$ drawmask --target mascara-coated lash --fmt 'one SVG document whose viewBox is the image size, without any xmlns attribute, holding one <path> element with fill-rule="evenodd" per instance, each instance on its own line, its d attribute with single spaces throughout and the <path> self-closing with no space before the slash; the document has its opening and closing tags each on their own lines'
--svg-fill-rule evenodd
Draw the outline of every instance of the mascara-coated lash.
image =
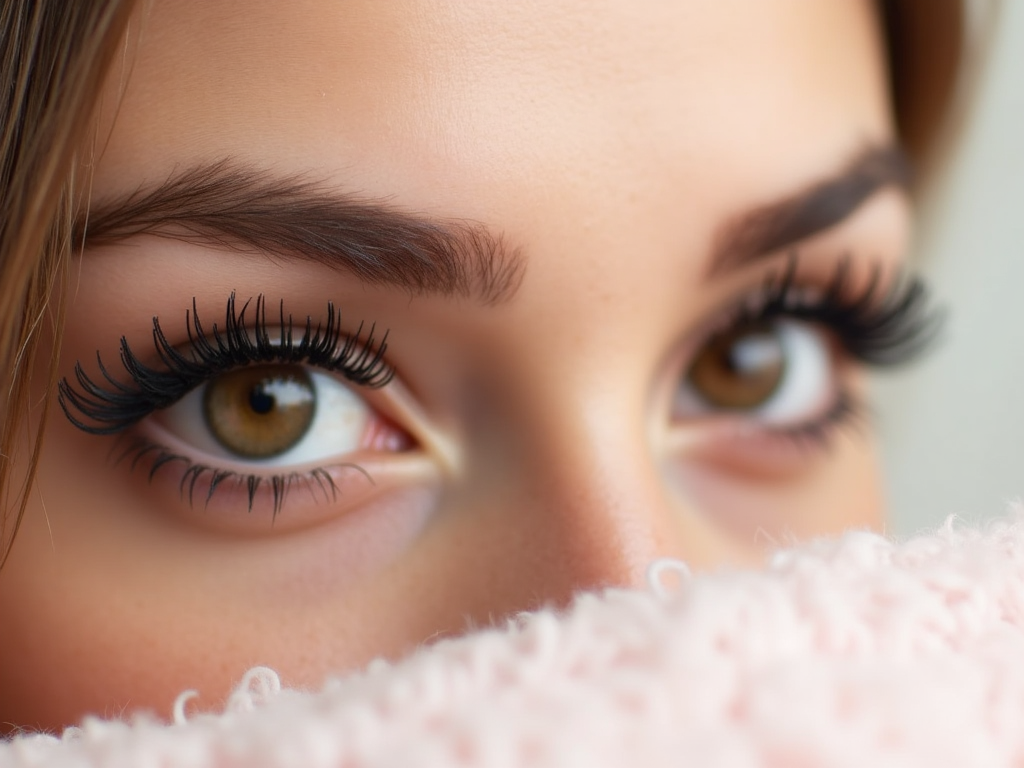
<svg viewBox="0 0 1024 768">
<path fill-rule="evenodd" d="M 237 308 L 234 292 L 227 301 L 224 327 L 213 324 L 207 333 L 200 320 L 195 301 L 185 320 L 188 341 L 184 353 L 169 342 L 156 316 L 152 320 L 155 351 L 163 367 L 159 369 L 142 363 L 123 335 L 120 340 L 120 359 L 129 382 L 118 381 L 108 370 L 97 352 L 100 381 L 92 379 L 78 362 L 73 372 L 78 390 L 65 378 L 58 383 L 59 404 L 70 422 L 87 433 L 103 435 L 120 433 L 156 411 L 170 406 L 214 376 L 236 368 L 256 363 L 306 364 L 339 374 L 353 384 L 376 389 L 389 383 L 395 371 L 385 362 L 387 333 L 377 342 L 372 324 L 364 339 L 362 323 L 353 335 L 344 332 L 333 304 L 328 303 L 324 322 L 314 325 L 311 316 L 300 326 L 301 338 L 296 338 L 296 325 L 280 303 L 277 321 L 272 327 L 268 322 L 263 294 Z M 247 313 L 252 305 L 252 328 L 247 326 Z"/>
<path fill-rule="evenodd" d="M 739 322 L 785 317 L 819 325 L 833 333 L 845 351 L 856 360 L 874 367 L 889 367 L 910 362 L 926 350 L 935 339 L 943 324 L 944 312 L 933 308 L 925 282 L 918 276 L 901 276 L 884 287 L 881 266 L 873 266 L 864 287 L 851 291 L 852 263 L 850 259 L 841 259 L 824 291 L 810 294 L 796 282 L 798 259 L 794 254 L 781 273 L 769 276 L 755 306 L 745 304 L 740 311 Z"/>
</svg>

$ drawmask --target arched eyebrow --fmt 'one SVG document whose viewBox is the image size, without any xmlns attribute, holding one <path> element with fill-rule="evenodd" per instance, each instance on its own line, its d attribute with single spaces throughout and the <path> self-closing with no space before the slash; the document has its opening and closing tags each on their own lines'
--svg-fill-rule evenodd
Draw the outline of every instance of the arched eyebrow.
<svg viewBox="0 0 1024 768">
<path fill-rule="evenodd" d="M 109 245 L 142 235 L 153 235 L 201 245 L 308 260 L 341 270 L 370 285 L 402 289 L 414 295 L 430 294 L 474 299 L 488 306 L 511 300 L 522 281 L 527 261 L 519 249 L 508 246 L 504 238 L 476 222 L 439 220 L 402 211 L 383 200 L 360 198 L 304 176 L 280 176 L 227 161 L 187 169 L 154 188 L 143 188 L 122 197 L 98 201 L 75 226 L 74 241 L 88 247 Z"/>
<path fill-rule="evenodd" d="M 817 182 L 790 196 L 743 213 L 728 221 L 719 229 L 708 264 L 707 275 L 713 277 L 741 268 L 827 230 L 843 221 L 877 192 L 892 187 L 905 191 L 909 190 L 912 174 L 909 160 L 904 152 L 896 145 L 868 146 L 862 150 L 836 175 Z"/>
<path fill-rule="evenodd" d="M 368 284 L 405 290 L 414 295 L 428 294 L 474 299 L 488 306 L 511 300 L 522 282 L 526 266 L 526 255 L 480 223 L 462 220 L 440 220 L 403 211 L 383 200 L 362 198 L 302 176 L 280 176 L 226 161 L 194 167 L 154 187 L 96 203 L 76 225 L 73 240 L 88 247 L 111 244 L 142 235 L 155 235 L 203 245 L 310 260 L 343 271 Z M 837 225 L 880 189 L 892 186 L 907 189 L 910 181 L 909 161 L 899 147 L 891 145 L 864 149 L 842 171 L 781 200 L 766 204 L 729 219 L 718 231 L 707 271 L 709 278 L 737 269 Z"/>
</svg>

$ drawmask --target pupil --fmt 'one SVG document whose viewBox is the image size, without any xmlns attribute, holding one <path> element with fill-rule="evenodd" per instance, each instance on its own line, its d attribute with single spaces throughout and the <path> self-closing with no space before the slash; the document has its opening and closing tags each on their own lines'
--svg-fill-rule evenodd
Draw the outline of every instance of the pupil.
<svg viewBox="0 0 1024 768">
<path fill-rule="evenodd" d="M 249 397 L 249 403 L 252 410 L 257 414 L 264 415 L 273 410 L 276 404 L 276 398 L 267 392 L 261 383 L 251 389 Z"/>
</svg>

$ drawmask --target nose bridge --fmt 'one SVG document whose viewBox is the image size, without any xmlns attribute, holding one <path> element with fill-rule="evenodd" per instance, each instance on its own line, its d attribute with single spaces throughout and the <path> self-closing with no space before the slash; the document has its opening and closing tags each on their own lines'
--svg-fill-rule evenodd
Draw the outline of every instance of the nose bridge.
<svg viewBox="0 0 1024 768">
<path fill-rule="evenodd" d="M 569 388 L 556 393 L 549 390 L 543 405 L 531 414 L 538 423 L 520 425 L 519 464 L 523 469 L 524 495 L 520 522 L 535 533 L 537 566 L 545 575 L 546 590 L 552 598 L 584 588 L 642 585 L 649 562 L 659 557 L 678 555 L 677 523 L 644 431 L 643 405 L 627 394 L 613 389 L 582 391 Z"/>
<path fill-rule="evenodd" d="M 644 585 L 648 565 L 657 558 L 684 555 L 684 529 L 691 527 L 665 483 L 648 429 L 656 415 L 657 373 L 666 344 L 657 320 L 668 310 L 651 300 L 642 312 L 635 292 L 615 284 L 606 290 L 566 283 L 576 287 L 560 292 L 558 302 L 534 302 L 516 308 L 518 334 L 507 338 L 500 358 L 487 368 L 478 386 L 478 408 L 470 419 L 472 453 L 464 468 L 468 494 L 454 503 L 473 518 L 474 529 L 488 550 L 473 557 L 497 578 L 491 585 L 506 594 L 508 609 L 515 610 L 546 602 L 562 604 L 581 589 Z"/>
<path fill-rule="evenodd" d="M 538 519 L 533 522 L 555 549 L 553 563 L 572 588 L 608 586 L 636 586 L 641 584 L 647 565 L 655 558 L 669 553 L 671 536 L 667 505 L 658 492 L 658 483 L 636 458 L 643 450 L 620 440 L 613 444 L 617 450 L 613 456 L 609 446 L 585 445 L 562 451 L 544 461 L 539 454 L 535 469 Z"/>
</svg>

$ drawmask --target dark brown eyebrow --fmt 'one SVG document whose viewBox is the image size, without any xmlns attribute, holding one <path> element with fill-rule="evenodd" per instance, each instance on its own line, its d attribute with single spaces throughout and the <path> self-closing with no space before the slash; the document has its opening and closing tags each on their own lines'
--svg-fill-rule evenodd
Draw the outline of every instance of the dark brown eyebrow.
<svg viewBox="0 0 1024 768">
<path fill-rule="evenodd" d="M 525 256 L 481 224 L 468 221 L 445 221 L 402 211 L 383 200 L 360 198 L 304 176 L 280 177 L 226 160 L 184 171 L 153 188 L 144 188 L 116 199 L 98 201 L 75 226 L 75 241 L 87 247 L 110 244 L 147 234 L 213 246 L 309 260 L 339 269 L 370 285 L 399 288 L 415 295 L 429 294 L 474 299 L 489 305 L 509 300 L 519 287 L 525 270 Z"/>
<path fill-rule="evenodd" d="M 716 238 L 708 271 L 709 278 L 750 264 L 822 232 L 846 219 L 862 204 L 880 190 L 892 186 L 905 191 L 909 189 L 912 174 L 908 157 L 895 145 L 869 147 L 859 152 L 841 172 L 791 196 L 748 212 L 725 224 Z"/>
</svg>

